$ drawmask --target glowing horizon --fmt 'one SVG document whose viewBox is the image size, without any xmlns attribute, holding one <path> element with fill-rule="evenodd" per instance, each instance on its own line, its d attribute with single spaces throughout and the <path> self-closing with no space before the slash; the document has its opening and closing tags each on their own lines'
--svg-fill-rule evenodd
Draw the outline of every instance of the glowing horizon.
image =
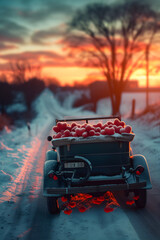
<svg viewBox="0 0 160 240">
<path fill-rule="evenodd" d="M 55 82 L 59 83 L 60 86 L 67 86 L 65 85 L 73 86 L 76 84 L 82 84 L 86 85 L 94 81 L 98 81 L 105 80 L 104 76 L 103 75 L 99 70 L 100 69 L 92 68 L 88 68 L 75 66 L 73 67 L 42 67 L 39 78 L 41 78 L 47 84 L 48 81 L 52 82 L 53 80 L 53 84 Z M 138 81 L 139 87 L 146 87 L 146 76 L 143 69 L 139 69 L 138 71 L 131 76 L 130 81 L 134 80 Z M 149 79 L 149 87 L 160 87 L 160 74 L 154 75 L 155 74 L 150 74 Z M 13 82 L 10 78 L 10 71 L 5 71 L 7 72 L 2 71 L 4 72 L 0 72 L 0 74 L 4 75 L 8 78 L 9 82 Z"/>
<path fill-rule="evenodd" d="M 59 67 L 55 68 L 47 67 L 43 69 L 42 76 L 45 76 L 50 79 L 52 78 L 54 79 L 56 75 L 56 79 L 59 80 L 60 85 L 63 86 L 68 85 L 72 86 L 75 84 L 73 83 L 85 84 L 94 81 L 101 80 L 105 80 L 103 74 L 101 74 L 99 70 L 94 68 L 81 68 L 75 67 L 65 68 Z M 139 85 L 139 87 L 145 87 L 146 85 L 146 75 L 141 73 L 141 75 L 139 72 L 143 72 L 143 70 L 139 70 L 138 73 L 133 74 L 130 80 L 137 80 Z M 149 80 L 149 86 L 152 87 L 160 87 L 160 74 L 159 74 L 155 76 L 154 75 L 150 75 Z M 65 75 L 65 79 L 64 77 Z"/>
</svg>

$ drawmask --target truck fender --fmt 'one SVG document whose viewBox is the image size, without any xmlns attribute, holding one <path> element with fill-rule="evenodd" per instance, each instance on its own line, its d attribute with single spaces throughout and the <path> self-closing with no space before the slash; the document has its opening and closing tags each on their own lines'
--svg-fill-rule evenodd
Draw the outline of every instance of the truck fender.
<svg viewBox="0 0 160 240">
<path fill-rule="evenodd" d="M 138 165 L 142 165 L 144 168 L 144 170 L 139 177 L 141 181 L 146 181 L 146 187 L 143 188 L 146 189 L 151 189 L 152 187 L 150 174 L 148 165 L 146 159 L 143 155 L 137 154 L 132 156 L 131 155 L 131 159 L 133 166 L 134 170 Z"/>
<path fill-rule="evenodd" d="M 46 161 L 44 165 L 43 180 L 43 191 L 45 192 L 47 188 L 50 188 L 59 187 L 59 180 L 55 180 L 49 177 L 48 174 L 51 170 L 56 171 L 58 166 L 58 162 L 55 160 L 50 160 Z"/>
<path fill-rule="evenodd" d="M 57 152 L 56 152 L 52 150 L 48 150 L 46 153 L 46 161 L 49 160 L 57 160 Z"/>
</svg>

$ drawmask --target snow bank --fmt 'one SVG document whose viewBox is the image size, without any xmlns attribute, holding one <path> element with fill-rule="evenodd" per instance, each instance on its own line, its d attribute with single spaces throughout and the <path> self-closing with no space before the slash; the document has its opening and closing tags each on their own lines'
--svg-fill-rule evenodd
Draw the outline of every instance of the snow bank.
<svg viewBox="0 0 160 240">
<path fill-rule="evenodd" d="M 12 184 L 18 178 L 19 174 L 24 167 L 26 161 L 27 163 L 28 159 L 33 157 L 29 155 L 34 146 L 38 144 L 38 139 L 37 137 L 41 138 L 48 128 L 48 132 L 52 123 L 52 117 L 47 108 L 46 99 L 51 96 L 51 92 L 44 91 L 34 103 L 34 107 L 37 112 L 37 117 L 30 124 L 31 132 L 28 131 L 27 124 L 20 128 L 13 127 L 13 129 L 7 132 L 5 128 L 1 133 L 0 138 L 0 148 L 1 152 L 0 157 L 0 166 L 1 170 L 0 175 L 0 191 L 4 192 L 8 189 L 9 192 L 10 186 L 8 183 L 9 182 Z M 4 195 L 2 194 L 0 198 Z"/>
<path fill-rule="evenodd" d="M 123 93 L 122 95 L 122 99 L 121 106 L 120 110 L 122 117 L 126 118 L 131 116 L 132 102 L 132 101 L 134 98 L 136 102 L 135 106 L 135 110 L 136 114 L 138 114 L 144 110 L 146 106 L 146 94 L 144 93 Z M 97 104 L 97 114 L 100 115 L 110 115 L 112 114 L 111 107 L 111 103 L 109 98 L 104 98 L 106 99 L 101 99 Z M 152 93 L 149 93 L 149 104 L 152 105 L 160 102 L 160 92 L 156 92 Z"/>
<path fill-rule="evenodd" d="M 73 109 L 72 106 L 76 93 L 70 96 L 66 100 L 66 104 L 61 105 L 57 99 L 49 89 L 45 89 L 41 94 L 35 101 L 33 104 L 33 106 L 37 114 L 36 118 L 30 123 L 30 131 L 28 131 L 27 124 L 20 128 L 16 128 L 14 127 L 12 131 L 8 131 L 7 132 L 5 128 L 1 133 L 0 138 L 0 148 L 1 152 L 0 157 L 0 191 L 5 191 L 9 187 L 8 182 L 16 181 L 16 179 L 19 179 L 19 174 L 26 165 L 27 161 L 31 158 L 33 158 L 33 151 L 36 152 L 37 146 L 41 142 L 46 140 L 46 132 L 49 136 L 49 131 L 52 130 L 52 127 L 55 123 L 55 118 L 62 118 L 65 116 L 88 115 L 94 115 L 94 113 L 87 111 L 81 112 L 82 108 L 77 108 Z"/>
</svg>

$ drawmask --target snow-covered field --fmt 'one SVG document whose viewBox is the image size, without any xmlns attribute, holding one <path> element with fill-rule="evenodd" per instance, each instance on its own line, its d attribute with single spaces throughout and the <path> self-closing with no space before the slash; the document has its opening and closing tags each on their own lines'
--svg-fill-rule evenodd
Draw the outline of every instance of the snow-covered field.
<svg viewBox="0 0 160 240">
<path fill-rule="evenodd" d="M 146 97 L 145 93 L 123 93 L 122 98 L 122 102 L 120 111 L 123 118 L 126 118 L 131 116 L 132 102 L 133 99 L 135 99 L 135 113 L 137 113 L 137 114 L 144 110 L 146 106 Z M 101 115 L 106 115 L 104 114 L 110 115 L 111 113 L 111 106 L 110 102 L 107 98 L 99 101 L 97 105 L 97 113 Z M 149 94 L 149 104 L 152 105 L 158 102 L 160 102 L 160 92 L 152 92 L 150 93 Z"/>
<path fill-rule="evenodd" d="M 147 159 L 149 166 L 153 185 L 153 189 L 149 191 L 147 210 L 136 212 L 131 208 L 129 210 L 123 204 L 113 212 L 107 214 L 103 212 L 103 207 L 97 208 L 97 207 L 82 214 L 74 212 L 68 217 L 63 213 L 55 217 L 49 215 L 46 208 L 45 200 L 42 196 L 42 184 L 43 166 L 46 150 L 50 147 L 46 139 L 54 124 L 55 119 L 65 116 L 78 116 L 95 115 L 93 112 L 83 111 L 83 107 L 74 109 L 72 107 L 73 102 L 76 97 L 76 94 L 69 95 L 63 105 L 60 104 L 47 88 L 36 101 L 34 106 L 38 114 L 36 118 L 30 123 L 31 129 L 30 133 L 26 126 L 19 128 L 7 128 L 0 133 L 0 240 L 28 239 L 48 239 L 72 239 L 76 240 L 85 239 L 107 239 L 124 239 L 147 239 L 160 239 L 160 229 L 158 229 L 158 219 L 160 216 L 160 210 L 159 206 L 160 202 L 160 150 L 159 146 L 160 142 L 160 130 L 159 119 L 147 124 L 147 116 L 133 121 L 125 117 L 130 116 L 132 99 L 136 98 L 136 111 L 138 112 L 144 109 L 145 103 L 145 95 L 141 94 L 124 94 L 122 100 L 122 106 L 121 111 L 127 124 L 131 124 L 136 135 L 135 139 L 132 144 L 134 153 L 144 154 Z M 97 105 L 97 111 L 96 115 L 105 115 L 111 114 L 110 103 L 108 99 L 102 99 Z M 160 93 L 150 94 L 150 102 L 153 103 L 160 101 Z M 144 216 L 144 223 L 141 222 Z M 136 220 L 138 215 L 140 220 Z M 149 216 L 150 220 L 146 221 Z"/>
</svg>

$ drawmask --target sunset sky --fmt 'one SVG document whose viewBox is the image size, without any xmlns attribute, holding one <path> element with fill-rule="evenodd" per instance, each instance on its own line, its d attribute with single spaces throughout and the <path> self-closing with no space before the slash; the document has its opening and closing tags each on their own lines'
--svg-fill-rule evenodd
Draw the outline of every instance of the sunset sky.
<svg viewBox="0 0 160 240">
<path fill-rule="evenodd" d="M 67 84 L 71 85 L 75 82 L 80 82 L 101 79 L 103 78 L 99 70 L 91 66 L 87 66 L 73 57 L 64 41 L 64 34 L 67 28 L 67 24 L 77 9 L 84 7 L 87 3 L 100 2 L 106 2 L 105 0 L 101 1 L 89 0 L 44 0 L 0 0 L 0 75 L 4 74 L 9 77 L 11 73 L 11 69 L 10 64 L 19 61 L 28 61 L 31 65 L 40 66 L 41 69 L 40 76 L 45 79 L 57 79 L 61 85 Z M 150 72 L 150 86 L 160 86 L 160 40 L 152 47 L 157 51 L 152 51 L 150 57 L 151 61 Z M 131 79 L 135 79 L 139 80 L 139 85 L 144 87 L 146 80 L 144 69 L 140 69 L 132 75 Z M 156 7 L 160 7 L 159 0 L 155 1 Z M 107 0 L 108 3 L 117 1 L 112 0 Z"/>
</svg>

